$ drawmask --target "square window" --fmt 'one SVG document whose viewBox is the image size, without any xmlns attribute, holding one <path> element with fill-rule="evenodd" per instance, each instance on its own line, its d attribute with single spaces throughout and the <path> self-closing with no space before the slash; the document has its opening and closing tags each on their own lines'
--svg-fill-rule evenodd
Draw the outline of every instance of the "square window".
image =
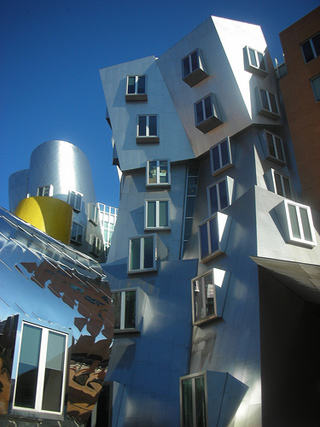
<svg viewBox="0 0 320 427">
<path fill-rule="evenodd" d="M 62 415 L 63 411 L 66 377 L 66 369 L 68 350 L 68 335 L 60 332 L 35 325 L 26 322 L 22 322 L 21 336 L 19 357 L 17 369 L 17 377 L 14 388 L 13 409 L 21 410 L 25 410 L 29 413 L 46 413 L 58 414 Z"/>
<path fill-rule="evenodd" d="M 38 187 L 37 192 L 37 196 L 44 197 L 49 197 L 53 196 L 53 185 L 49 184 L 51 185 L 44 186 L 42 187 Z"/>
<path fill-rule="evenodd" d="M 128 272 L 130 273 L 141 272 L 156 271 L 156 235 L 150 235 L 148 236 L 143 236 L 139 237 L 131 238 L 129 242 L 129 265 Z"/>
<path fill-rule="evenodd" d="M 114 323 L 115 332 L 123 330 L 136 330 L 136 290 L 126 290 L 128 291 L 114 292 L 112 295 L 114 308 L 115 324 Z"/>
<path fill-rule="evenodd" d="M 214 95 L 212 93 L 195 103 L 195 125 L 201 132 L 206 133 L 223 123 L 220 117 L 220 113 L 219 113 L 216 100 Z"/>
<path fill-rule="evenodd" d="M 227 232 L 226 227 L 228 216 L 218 211 L 216 214 L 212 216 L 204 222 L 199 225 L 199 257 L 201 262 L 205 262 L 214 257 L 219 255 L 224 252 L 225 249 L 222 240 L 226 241 L 226 236 Z"/>
<path fill-rule="evenodd" d="M 146 76 L 144 75 L 137 75 L 135 76 L 127 76 L 126 100 L 127 102 L 136 101 L 147 101 L 146 86 Z"/>
<path fill-rule="evenodd" d="M 74 211 L 79 212 L 81 211 L 82 197 L 83 197 L 82 194 L 74 191 L 69 191 L 68 201 L 69 205 L 73 208 Z"/>
<path fill-rule="evenodd" d="M 274 192 L 277 194 L 287 198 L 291 199 L 293 198 L 290 178 L 287 177 L 277 172 L 273 169 L 271 169 L 272 173 L 273 183 Z"/>
<path fill-rule="evenodd" d="M 169 229 L 169 200 L 147 200 L 146 203 L 145 213 L 146 211 L 145 219 L 146 229 Z"/>
<path fill-rule="evenodd" d="M 268 152 L 268 157 L 273 160 L 279 162 L 277 163 L 283 164 L 286 162 L 283 145 L 282 139 L 278 136 L 266 130 L 265 134 L 267 142 Z"/>
<path fill-rule="evenodd" d="M 311 83 L 313 91 L 315 98 L 316 101 L 320 101 L 320 75 L 316 77 L 312 79 L 311 78 Z"/>
<path fill-rule="evenodd" d="M 147 177 L 147 186 L 170 186 L 170 162 L 167 160 L 154 160 L 147 162 L 147 171 L 146 169 Z"/>
<path fill-rule="evenodd" d="M 74 222 L 72 224 L 71 237 L 71 241 L 73 241 L 75 243 L 82 244 L 83 234 L 83 226 Z"/>
<path fill-rule="evenodd" d="M 271 118 L 278 120 L 280 116 L 279 111 L 278 105 L 275 94 L 272 93 L 268 91 L 261 89 L 259 90 L 260 98 L 260 109 L 259 113 Z"/>
<path fill-rule="evenodd" d="M 233 178 L 227 177 L 212 185 L 207 188 L 208 202 L 208 207 L 209 215 L 215 214 L 217 212 L 222 210 L 231 204 L 232 197 L 233 183 Z"/>
<path fill-rule="evenodd" d="M 231 149 L 230 144 L 230 139 L 226 137 L 226 139 L 217 144 L 210 149 L 211 171 L 212 175 L 216 175 L 232 165 Z"/>
<path fill-rule="evenodd" d="M 213 270 L 210 271 L 201 276 L 197 277 L 192 280 L 193 309 L 193 320 L 194 324 L 198 324 L 204 321 L 210 320 L 217 317 L 216 300 L 216 294 L 214 281 Z"/>
<path fill-rule="evenodd" d="M 207 398 L 206 400 L 207 392 L 206 393 L 207 386 L 205 373 L 200 374 L 196 374 L 180 378 L 181 410 L 181 425 L 184 427 L 203 427 L 208 426 L 207 413 Z"/>
<path fill-rule="evenodd" d="M 285 211 L 288 228 L 288 239 L 290 243 L 294 243 L 309 246 L 316 246 L 316 239 L 315 234 L 310 207 L 290 201 L 286 199 L 283 201 L 284 205 Z"/>
<path fill-rule="evenodd" d="M 137 128 L 137 133 L 136 142 L 138 143 L 159 142 L 158 131 L 157 115 L 140 115 L 139 117 L 138 115 Z"/>
<path fill-rule="evenodd" d="M 205 79 L 208 75 L 204 67 L 204 63 L 201 55 L 199 49 L 197 49 L 182 59 L 182 75 L 183 81 L 187 83 L 191 87 L 192 87 L 201 81 Z"/>
<path fill-rule="evenodd" d="M 301 47 L 304 59 L 307 64 L 309 62 L 320 55 L 320 33 L 318 33 L 312 37 L 308 40 L 303 43 L 302 43 Z"/>
<path fill-rule="evenodd" d="M 247 46 L 245 48 L 245 67 L 246 71 L 249 71 L 260 75 L 264 77 L 267 75 L 267 72 L 265 60 L 265 55 L 262 53 L 254 49 Z"/>
</svg>

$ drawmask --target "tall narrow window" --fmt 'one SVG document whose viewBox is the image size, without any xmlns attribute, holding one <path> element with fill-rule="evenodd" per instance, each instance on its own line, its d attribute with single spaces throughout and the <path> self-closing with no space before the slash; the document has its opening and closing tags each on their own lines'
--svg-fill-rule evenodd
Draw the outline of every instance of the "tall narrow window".
<svg viewBox="0 0 320 427">
<path fill-rule="evenodd" d="M 159 142 L 158 131 L 157 120 L 157 116 L 155 115 L 140 115 L 142 116 L 138 116 L 137 131 L 137 135 L 136 140 L 137 143 L 146 142 Z"/>
<path fill-rule="evenodd" d="M 210 149 L 211 171 L 212 175 L 216 175 L 232 165 L 232 161 L 230 143 L 230 139 L 226 137 L 226 139 L 217 144 Z"/>
<path fill-rule="evenodd" d="M 80 244 L 82 243 L 83 235 L 83 226 L 74 222 L 72 224 L 71 237 L 71 241 Z"/>
<path fill-rule="evenodd" d="M 98 225 L 98 218 L 99 212 L 98 207 L 94 204 L 90 204 L 89 207 L 89 219 L 94 225 Z"/>
<path fill-rule="evenodd" d="M 220 113 L 219 113 L 216 100 L 214 94 L 210 94 L 199 101 L 195 103 L 195 124 L 198 129 L 204 133 L 206 133 L 223 123 L 220 117 Z"/>
<path fill-rule="evenodd" d="M 56 331 L 23 322 L 22 327 L 22 335 L 21 344 L 15 388 L 13 407 L 21 410 L 25 409 L 31 412 L 45 412 L 62 414 L 66 372 L 67 342 L 67 335 Z"/>
<path fill-rule="evenodd" d="M 276 161 L 281 164 L 285 163 L 285 158 L 282 139 L 278 136 L 269 132 L 266 131 L 266 135 L 268 150 L 269 158 Z"/>
<path fill-rule="evenodd" d="M 312 37 L 308 40 L 304 42 L 301 46 L 305 62 L 307 63 L 309 62 L 320 55 L 320 33 L 318 33 Z"/>
<path fill-rule="evenodd" d="M 182 59 L 182 75 L 183 81 L 187 83 L 191 87 L 192 87 L 209 76 L 205 70 L 203 60 L 199 50 L 197 49 Z"/>
<path fill-rule="evenodd" d="M 114 306 L 115 322 L 114 327 L 116 331 L 121 330 L 136 329 L 136 290 L 128 290 L 126 291 L 116 292 L 112 294 Z"/>
<path fill-rule="evenodd" d="M 170 162 L 167 160 L 155 160 L 147 162 L 147 186 L 166 186 L 170 185 Z"/>
<path fill-rule="evenodd" d="M 286 176 L 279 173 L 272 169 L 272 173 L 274 186 L 275 193 L 279 195 L 283 196 L 287 198 L 292 199 L 292 192 L 290 178 L 286 177 Z"/>
<path fill-rule="evenodd" d="M 169 200 L 147 200 L 146 203 L 146 229 L 169 229 Z"/>
<path fill-rule="evenodd" d="M 69 191 L 68 202 L 70 204 L 74 211 L 79 212 L 81 211 L 82 197 L 83 197 L 82 194 L 74 191 Z"/>
<path fill-rule="evenodd" d="M 316 241 L 314 229 L 310 207 L 287 200 L 284 200 L 284 204 L 287 217 L 289 233 L 289 240 L 293 243 L 300 243 L 308 245 L 315 246 L 316 245 Z"/>
<path fill-rule="evenodd" d="M 276 119 L 280 118 L 278 105 L 275 94 L 271 92 L 262 89 L 261 88 L 259 92 L 260 94 L 260 98 L 261 108 L 259 112 L 264 115 L 271 118 Z"/>
<path fill-rule="evenodd" d="M 97 256 L 100 254 L 101 246 L 101 241 L 97 236 L 93 235 L 92 237 L 92 241 L 91 252 L 92 253 Z"/>
<path fill-rule="evenodd" d="M 142 271 L 154 271 L 156 268 L 156 263 L 155 254 L 156 252 L 155 235 L 148 236 L 143 236 L 130 239 L 129 244 L 129 267 L 128 271 L 131 273 Z"/>
<path fill-rule="evenodd" d="M 213 274 L 213 270 L 210 271 L 201 276 L 197 277 L 192 280 L 193 304 L 193 317 L 194 325 L 204 321 L 210 320 L 216 317 L 216 300 L 214 280 Z"/>
<path fill-rule="evenodd" d="M 226 225 L 227 225 L 228 216 L 218 211 L 215 215 L 213 215 L 205 221 L 199 225 L 198 229 L 199 233 L 199 250 L 200 252 L 199 257 L 201 262 L 205 262 L 214 257 L 224 252 L 225 248 L 222 242 L 225 236 L 224 242 L 226 241 L 227 233 Z"/>
<path fill-rule="evenodd" d="M 126 101 L 146 101 L 147 99 L 146 88 L 146 76 L 142 75 L 138 75 L 134 76 L 127 76 L 127 84 L 126 97 Z"/>
<path fill-rule="evenodd" d="M 195 375 L 183 377 L 180 380 L 181 406 L 181 425 L 184 427 L 204 427 L 208 426 L 207 418 L 206 385 L 205 374 Z"/>
</svg>

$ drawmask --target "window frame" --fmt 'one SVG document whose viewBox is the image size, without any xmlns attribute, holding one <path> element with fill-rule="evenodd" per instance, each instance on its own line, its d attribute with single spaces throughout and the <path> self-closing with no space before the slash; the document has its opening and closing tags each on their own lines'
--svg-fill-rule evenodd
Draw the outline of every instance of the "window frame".
<svg viewBox="0 0 320 427">
<path fill-rule="evenodd" d="M 158 160 L 149 160 L 147 161 L 146 174 L 146 186 L 149 187 L 169 187 L 171 184 L 171 177 L 170 160 L 164 159 L 160 159 Z M 160 163 L 163 162 L 167 162 L 167 182 L 160 182 L 161 174 L 161 168 Z M 154 183 L 150 183 L 150 163 L 153 163 L 151 162 L 156 162 L 156 182 Z"/>
<path fill-rule="evenodd" d="M 314 96 L 316 102 L 319 102 L 320 100 L 320 74 L 310 79 L 310 81 L 311 85 Z M 319 93 L 317 93 L 314 83 L 315 81 L 319 81 L 319 88 L 317 88 L 317 89 Z"/>
<path fill-rule="evenodd" d="M 320 52 L 317 54 L 316 48 L 314 44 L 314 40 L 312 40 L 316 37 L 320 37 L 320 32 L 318 32 L 311 37 L 306 40 L 300 45 L 302 54 L 304 61 L 306 64 L 310 62 L 319 56 L 320 56 Z M 305 43 L 309 43 L 309 45 L 311 48 L 312 53 L 314 57 L 308 60 L 307 60 L 303 46 L 307 44 Z"/>
<path fill-rule="evenodd" d="M 230 167 L 233 166 L 232 159 L 232 155 L 230 137 L 228 137 L 216 144 L 212 147 L 210 149 L 210 157 L 211 173 L 214 177 L 220 173 Z M 222 148 L 223 144 L 226 144 L 229 162 L 222 164 L 223 157 L 222 152 Z M 219 165 L 222 165 L 215 169 L 214 168 L 214 152 L 217 148 L 218 150 L 218 155 Z"/>
<path fill-rule="evenodd" d="M 199 425 L 196 417 L 197 413 L 196 408 L 200 406 L 197 405 L 196 396 L 197 398 L 196 389 L 196 379 L 203 378 L 203 390 L 201 394 L 204 398 L 204 404 L 201 405 L 202 409 L 202 413 L 205 419 L 202 419 L 202 425 L 207 426 L 209 425 L 208 414 L 208 389 L 207 374 L 204 370 L 204 372 L 200 372 L 180 377 L 180 406 L 181 426 L 183 427 L 187 426 L 186 422 L 186 418 L 188 418 L 188 422 L 188 426 L 192 427 L 196 427 Z M 191 391 L 192 421 L 190 418 L 190 415 L 185 415 L 184 405 L 184 401 L 183 386 L 184 382 L 190 380 L 191 380 Z M 190 420 L 193 424 L 189 424 Z"/>
<path fill-rule="evenodd" d="M 137 289 L 130 289 L 123 290 L 115 290 L 112 295 L 113 300 L 115 294 L 120 294 L 119 327 L 119 328 L 115 326 L 117 321 L 116 316 L 116 306 L 115 309 L 115 319 L 114 332 L 115 334 L 119 333 L 130 332 L 138 332 L 137 326 L 138 304 L 137 297 L 138 299 L 138 294 Z M 125 321 L 126 315 L 127 306 L 126 295 L 129 292 L 135 293 L 134 294 L 134 327 L 126 327 Z"/>
<path fill-rule="evenodd" d="M 217 310 L 217 306 L 216 287 L 214 279 L 214 269 L 210 269 L 210 270 L 201 275 L 200 275 L 192 279 L 191 278 L 192 299 L 192 307 L 193 325 L 200 325 L 208 322 L 218 318 Z M 196 301 L 195 292 L 203 293 L 206 285 L 203 281 L 207 276 L 211 276 L 211 283 L 207 284 L 207 286 L 212 285 L 213 299 L 213 313 L 202 317 L 202 316 L 197 316 L 196 309 L 197 311 L 196 305 Z M 207 296 L 204 295 L 202 298 L 202 303 L 205 299 L 205 303 L 207 303 L 208 295 L 209 290 L 207 290 Z M 207 304 L 203 304 L 204 307 L 207 307 Z"/>
<path fill-rule="evenodd" d="M 282 165 L 286 164 L 286 158 L 283 141 L 281 137 L 269 131 L 265 130 L 265 137 L 267 146 L 268 158 Z M 269 144 L 268 136 L 269 134 L 272 139 L 272 143 L 274 152 L 275 152 L 275 157 L 272 153 L 271 155 Z M 281 156 L 279 156 L 279 144 L 282 154 L 283 159 L 282 161 Z M 280 140 L 278 145 L 276 139 Z"/>
<path fill-rule="evenodd" d="M 208 213 L 209 216 L 213 215 L 217 212 L 225 211 L 224 210 L 229 206 L 232 204 L 233 181 L 232 177 L 226 176 L 214 183 L 210 184 L 207 188 Z M 211 207 L 211 189 L 213 188 L 216 187 L 217 203 L 217 210 L 212 212 Z M 225 183 L 226 195 L 227 201 L 227 205 L 223 207 L 221 207 L 221 191 L 220 186 L 224 181 Z"/>
<path fill-rule="evenodd" d="M 157 244 L 156 240 L 157 234 L 149 234 L 147 235 L 141 235 L 129 238 L 129 243 L 128 266 L 127 270 L 128 274 L 131 274 L 149 272 L 153 272 L 157 270 L 156 261 L 157 263 Z M 145 240 L 150 238 L 154 239 L 153 240 L 152 245 L 152 258 L 153 262 L 151 267 L 144 267 L 144 258 Z M 132 242 L 138 239 L 140 240 L 139 249 L 140 250 L 139 257 L 139 268 L 135 269 L 131 268 L 132 260 Z M 143 244 L 140 243 L 143 242 Z"/>
<path fill-rule="evenodd" d="M 259 113 L 275 120 L 278 120 L 280 117 L 280 111 L 278 102 L 276 94 L 265 89 L 261 88 L 259 88 L 259 92 L 258 90 L 259 96 L 260 108 Z M 262 97 L 262 93 L 263 91 L 266 95 L 266 99 L 268 107 L 267 109 L 264 105 L 264 103 Z M 273 104 L 270 97 L 274 97 L 274 101 L 276 109 L 276 112 L 274 111 L 272 106 Z"/>
<path fill-rule="evenodd" d="M 141 114 L 137 116 L 137 122 L 136 139 L 136 143 L 158 143 L 159 141 L 159 124 L 158 115 L 156 114 Z M 139 121 L 140 117 L 146 117 L 146 135 L 140 135 L 140 126 Z M 155 117 L 156 119 L 156 135 L 150 135 L 150 117 Z"/>
<path fill-rule="evenodd" d="M 260 75 L 264 77 L 268 74 L 266 63 L 266 58 L 265 54 L 249 46 L 245 46 L 245 52 L 246 56 L 245 67 L 246 71 L 252 72 Z M 251 58 L 250 51 L 252 51 L 254 55 L 255 59 L 255 60 L 258 65 L 253 64 Z M 263 56 L 262 57 L 262 60 L 260 60 L 259 55 Z M 261 67 L 261 64 L 263 64 L 264 68 Z"/>
<path fill-rule="evenodd" d="M 291 178 L 279 172 L 272 168 L 271 169 L 271 173 L 272 177 L 273 187 L 275 194 L 279 195 L 288 199 L 293 200 L 293 194 L 291 182 Z M 290 194 L 287 194 L 286 187 L 283 180 L 287 180 L 289 185 L 289 190 Z M 276 174 L 280 179 L 281 191 L 279 191 L 278 182 L 276 178 Z"/>
<path fill-rule="evenodd" d="M 12 403 L 12 413 L 23 416 L 30 415 L 35 417 L 63 419 L 64 407 L 68 374 L 68 348 L 70 344 L 70 333 L 58 329 L 54 329 L 43 324 L 37 324 L 25 319 L 20 319 L 18 328 L 20 329 L 16 336 L 16 340 L 13 363 L 13 377 L 16 378 L 13 386 Z M 39 359 L 38 364 L 38 370 L 36 384 L 34 408 L 19 406 L 15 403 L 17 393 L 18 375 L 22 349 L 22 343 L 25 325 L 40 329 L 41 330 L 40 347 L 38 355 Z M 62 335 L 65 339 L 62 372 L 62 380 L 60 390 L 60 411 L 55 411 L 42 409 L 44 395 L 45 373 L 47 360 L 48 341 L 50 332 L 58 335 Z"/>
<path fill-rule="evenodd" d="M 71 230 L 70 241 L 74 243 L 82 245 L 81 244 L 83 243 L 84 233 L 84 226 L 74 221 L 73 220 Z M 74 234 L 73 231 L 74 227 L 76 228 L 76 232 Z M 75 239 L 73 239 L 73 234 L 77 235 Z M 80 241 L 78 238 L 80 234 L 81 238 Z M 79 233 L 79 230 L 77 230 L 81 228 L 81 233 Z"/>
<path fill-rule="evenodd" d="M 89 220 L 93 225 L 97 226 L 99 223 L 99 209 L 97 205 L 93 203 L 92 203 L 90 204 L 89 205 Z"/>
<path fill-rule="evenodd" d="M 101 239 L 97 236 L 95 235 L 91 235 L 91 245 L 90 252 L 95 255 L 98 256 L 100 255 L 100 253 L 102 245 Z"/>
<path fill-rule="evenodd" d="M 170 200 L 168 199 L 149 199 L 145 201 L 145 230 L 170 230 Z M 156 203 L 155 208 L 155 219 L 156 225 L 154 226 L 148 226 L 148 207 L 149 203 Z M 166 205 L 167 225 L 161 226 L 160 223 L 160 203 L 165 201 Z"/>
<path fill-rule="evenodd" d="M 214 93 L 210 93 L 205 96 L 199 100 L 194 103 L 195 127 L 203 133 L 207 133 L 217 127 L 223 123 L 217 104 L 216 98 Z M 202 120 L 198 120 L 198 111 L 196 106 L 201 105 Z M 207 115 L 206 110 L 209 105 L 211 110 L 210 115 Z M 209 104 L 205 102 L 209 99 Z"/>
<path fill-rule="evenodd" d="M 75 212 L 81 212 L 83 196 L 83 194 L 79 192 L 73 190 L 69 190 L 68 197 L 68 203 L 72 208 Z M 72 204 L 72 195 L 74 197 L 74 201 Z"/>
<path fill-rule="evenodd" d="M 222 240 L 224 235 L 227 231 L 225 228 L 228 220 L 228 216 L 222 212 L 218 212 L 201 222 L 198 226 L 198 233 L 199 255 L 199 259 L 201 263 L 205 263 L 215 257 L 220 255 L 220 254 L 224 253 L 224 249 L 222 246 Z M 201 243 L 207 243 L 206 248 L 207 250 L 203 256 L 202 254 L 204 245 Z M 217 242 L 212 242 L 212 236 L 214 232 L 217 238 Z M 206 230 L 206 235 L 204 236 L 202 234 L 202 229 Z M 215 228 L 212 232 L 211 225 L 212 223 Z M 205 241 L 202 242 L 202 236 L 205 237 Z M 217 243 L 214 247 L 213 243 Z M 216 224 L 213 222 L 216 221 Z"/>
<path fill-rule="evenodd" d="M 51 184 L 43 186 L 37 188 L 37 197 L 52 197 L 53 195 L 53 185 Z M 48 192 L 48 194 L 42 194 L 45 193 Z"/>
<path fill-rule="evenodd" d="M 146 87 L 147 81 L 146 75 L 142 74 L 140 75 L 127 75 L 126 84 L 126 93 L 125 98 L 127 102 L 138 101 L 147 101 L 148 98 L 147 95 Z M 134 77 L 135 81 L 135 89 L 133 93 L 129 93 L 129 79 Z M 138 90 L 139 79 L 143 77 L 144 79 L 144 92 L 139 93 Z"/>
<path fill-rule="evenodd" d="M 195 86 L 195 85 L 203 80 L 208 77 L 205 67 L 201 52 L 199 49 L 195 49 L 181 60 L 182 80 L 186 83 L 191 87 Z M 193 69 L 192 62 L 192 57 L 195 53 L 197 57 L 197 67 Z M 185 74 L 185 61 L 188 60 L 188 66 L 189 72 Z"/>
<path fill-rule="evenodd" d="M 289 242 L 292 243 L 301 244 L 305 246 L 317 246 L 315 231 L 312 218 L 311 209 L 309 206 L 298 203 L 288 199 L 284 199 L 283 203 L 284 203 L 285 212 L 288 228 L 289 238 Z M 297 223 L 299 233 L 301 237 L 294 236 L 292 220 L 290 212 L 289 206 L 293 206 L 296 213 Z M 311 240 L 305 239 L 305 233 L 303 223 L 301 216 L 301 210 L 303 210 L 306 212 L 306 216 L 310 233 Z"/>
</svg>

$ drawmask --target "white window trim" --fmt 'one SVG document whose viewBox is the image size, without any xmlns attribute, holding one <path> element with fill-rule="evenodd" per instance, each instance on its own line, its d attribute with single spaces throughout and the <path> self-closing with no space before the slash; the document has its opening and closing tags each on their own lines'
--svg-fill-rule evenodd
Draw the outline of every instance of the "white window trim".
<svg viewBox="0 0 320 427">
<path fill-rule="evenodd" d="M 150 199 L 145 201 L 145 230 L 170 230 L 170 200 L 168 199 Z M 156 202 L 156 226 L 152 226 L 148 227 L 148 203 L 150 202 Z M 166 202 L 167 204 L 167 211 L 168 225 L 164 226 L 160 226 L 159 224 L 160 220 L 160 202 Z"/>
<path fill-rule="evenodd" d="M 128 266 L 128 274 L 132 274 L 139 273 L 156 271 L 157 269 L 156 265 L 157 261 L 157 244 L 156 240 L 157 236 L 156 234 L 149 234 L 147 235 L 142 235 L 136 236 L 129 238 L 129 245 Z M 146 268 L 143 266 L 144 246 L 144 239 L 150 237 L 154 238 L 153 239 L 153 253 L 152 255 L 153 263 L 152 267 Z M 136 240 L 134 239 L 140 239 L 140 255 L 139 254 L 140 268 L 138 269 L 130 269 L 131 261 L 131 246 L 132 240 Z"/>
<path fill-rule="evenodd" d="M 271 167 L 271 172 L 273 184 L 273 188 L 274 192 L 275 193 L 283 197 L 290 199 L 292 199 L 293 195 L 291 181 L 290 177 L 287 176 L 276 171 L 272 168 Z M 278 175 L 280 178 L 282 190 L 283 195 L 279 194 L 277 188 L 275 175 Z M 284 183 L 284 179 L 287 179 L 289 183 L 290 191 L 291 195 L 290 196 L 286 194 Z"/>
<path fill-rule="evenodd" d="M 37 188 L 37 196 L 42 197 L 52 197 L 53 195 L 53 185 L 52 184 L 43 186 Z M 48 196 L 44 196 L 39 194 L 40 193 L 40 189 L 42 190 L 47 188 L 49 189 L 49 193 Z"/>
<path fill-rule="evenodd" d="M 157 137 L 158 135 L 158 115 L 156 114 L 148 114 L 144 115 L 138 115 L 137 118 L 137 137 L 141 138 L 146 137 Z M 149 132 L 149 121 L 150 117 L 156 117 L 157 125 L 157 134 L 155 135 L 150 135 Z M 140 135 L 139 132 L 139 117 L 146 117 L 146 135 Z"/>
<path fill-rule="evenodd" d="M 198 225 L 198 233 L 199 255 L 199 259 L 202 264 L 217 256 L 225 252 L 225 248 L 222 242 L 225 233 L 229 232 L 226 228 L 228 220 L 228 216 L 221 212 L 217 212 L 216 214 L 212 215 L 204 221 Z M 212 252 L 212 245 L 210 233 L 210 221 L 216 217 L 217 218 L 218 234 L 218 249 Z M 203 257 L 201 255 L 201 227 L 206 224 L 207 230 L 208 250 L 208 254 Z"/>
<path fill-rule="evenodd" d="M 95 235 L 91 235 L 91 248 L 90 252 L 98 256 L 99 256 L 101 248 L 101 239 L 97 236 Z"/>
<path fill-rule="evenodd" d="M 129 75 L 127 76 L 126 89 L 126 95 L 145 95 L 146 93 L 146 75 L 142 75 L 144 74 L 140 75 Z M 138 93 L 138 81 L 140 77 L 144 77 L 145 81 L 145 91 L 142 93 Z M 130 78 L 133 77 L 135 78 L 135 91 L 134 93 L 130 93 L 128 92 L 129 82 L 129 78 Z"/>
<path fill-rule="evenodd" d="M 259 94 L 260 109 L 259 113 L 264 115 L 270 118 L 277 120 L 280 118 L 280 113 L 279 106 L 276 94 L 265 89 L 259 88 L 258 92 Z M 261 93 L 262 91 L 266 93 L 268 108 L 264 108 Z M 272 107 L 270 97 L 270 95 L 274 96 L 277 112 L 272 111 Z"/>
<path fill-rule="evenodd" d="M 309 246 L 315 246 L 317 245 L 316 241 L 316 237 L 313 223 L 311 211 L 310 207 L 284 198 L 284 204 L 287 222 L 288 224 L 289 240 L 293 243 L 298 243 Z M 293 236 L 292 227 L 289 210 L 289 205 L 294 206 L 297 214 L 298 224 L 300 235 L 303 237 L 299 238 Z M 306 210 L 311 234 L 311 241 L 304 238 L 303 226 L 302 223 L 300 210 L 301 208 Z"/>
<path fill-rule="evenodd" d="M 214 146 L 210 148 L 210 156 L 211 172 L 213 176 L 214 176 L 220 173 L 233 165 L 232 161 L 232 157 L 230 140 L 229 136 Z M 222 145 L 226 140 L 227 146 L 227 148 L 229 156 L 229 163 L 222 165 L 222 156 L 221 149 Z M 221 165 L 221 167 L 215 170 L 214 169 L 213 149 L 217 147 L 218 148 L 219 156 L 219 162 Z"/>
<path fill-rule="evenodd" d="M 268 156 L 268 158 L 272 160 L 281 164 L 282 165 L 286 164 L 286 158 L 285 154 L 283 141 L 281 137 L 269 131 L 265 130 L 265 136 L 267 148 Z M 271 135 L 273 143 L 274 150 L 276 154 L 276 157 L 271 154 L 269 150 L 268 138 L 267 136 L 268 134 Z M 281 148 L 284 160 L 283 160 L 279 157 L 278 148 L 276 143 L 275 138 L 278 138 L 280 141 Z"/>
<path fill-rule="evenodd" d="M 84 226 L 76 222 L 73 222 L 71 227 L 71 234 L 70 238 L 71 242 L 73 242 L 77 244 L 82 244 L 84 236 Z M 76 237 L 77 235 L 77 237 L 81 234 L 81 240 L 75 239 L 72 238 L 72 230 L 74 223 L 77 227 Z M 83 229 L 82 230 L 82 233 L 80 233 L 79 232 L 79 228 Z"/>
<path fill-rule="evenodd" d="M 136 332 L 137 330 L 137 317 L 138 313 L 137 309 L 138 305 L 138 299 L 137 301 L 138 294 L 137 289 L 133 288 L 128 288 L 130 289 L 115 291 L 111 293 L 114 294 L 121 294 L 120 301 L 120 327 L 119 329 L 115 328 L 114 331 L 115 333 L 122 332 L 128 332 L 132 331 Z M 126 328 L 125 325 L 126 303 L 125 299 L 126 297 L 126 293 L 129 292 L 134 292 L 135 294 L 135 327 L 133 328 Z"/>
<path fill-rule="evenodd" d="M 232 204 L 233 182 L 234 182 L 233 178 L 227 176 L 212 184 L 207 187 L 207 191 L 208 211 L 208 215 L 210 216 L 216 213 L 216 212 L 211 212 L 211 197 L 210 192 L 211 188 L 216 186 L 217 190 L 217 196 L 218 208 L 217 212 L 221 210 L 223 212 L 226 208 Z M 220 190 L 219 185 L 222 181 L 226 181 L 227 206 L 221 209 Z"/>
<path fill-rule="evenodd" d="M 158 160 L 148 160 L 147 162 L 146 175 L 146 186 L 155 187 L 155 186 L 159 187 L 163 187 L 165 186 L 169 187 L 171 184 L 171 178 L 170 161 L 166 159 L 160 159 Z M 164 162 L 162 161 L 167 161 L 167 178 L 168 182 L 166 183 L 161 183 L 160 180 L 160 162 Z M 157 167 L 156 165 L 157 170 L 156 177 L 156 183 L 150 183 L 149 181 L 150 163 L 152 162 L 157 162 Z"/>
<path fill-rule="evenodd" d="M 251 72 L 256 73 L 264 77 L 268 74 L 266 63 L 266 59 L 265 54 L 249 46 L 245 46 L 246 60 L 246 68 L 245 66 L 246 71 L 250 71 Z M 251 61 L 250 50 L 254 51 L 255 58 L 258 65 L 258 66 L 254 65 Z M 259 53 L 263 58 L 261 62 L 259 59 Z M 261 63 L 263 63 L 265 69 L 261 68 Z"/>
<path fill-rule="evenodd" d="M 83 198 L 83 194 L 79 192 L 73 190 L 69 190 L 68 199 L 68 203 L 72 208 L 75 212 L 81 212 Z M 71 203 L 71 198 L 72 194 L 74 194 L 76 199 L 79 195 L 80 197 L 80 207 L 74 206 Z"/>
<path fill-rule="evenodd" d="M 90 204 L 89 205 L 89 220 L 93 225 L 97 226 L 99 223 L 99 210 L 97 206 L 93 203 L 92 203 Z"/>
</svg>

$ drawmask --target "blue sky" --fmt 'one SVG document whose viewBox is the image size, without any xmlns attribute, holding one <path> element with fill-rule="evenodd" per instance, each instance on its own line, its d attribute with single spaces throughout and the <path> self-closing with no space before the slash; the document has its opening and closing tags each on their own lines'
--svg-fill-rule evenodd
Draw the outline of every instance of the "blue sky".
<svg viewBox="0 0 320 427">
<path fill-rule="evenodd" d="M 282 52 L 278 34 L 293 23 L 320 5 L 320 0 L 271 0 L 264 2 L 249 0 L 225 0 L 221 2 L 210 0 L 121 0 L 0 0 L 0 137 L 1 149 L 0 188 L 0 206 L 8 208 L 8 177 L 17 170 L 28 169 L 31 152 L 40 144 L 51 139 L 61 139 L 73 143 L 85 153 L 91 165 L 97 200 L 115 206 L 119 204 L 119 188 L 116 169 L 111 163 L 111 132 L 105 120 L 106 107 L 99 75 L 100 68 L 151 55 L 159 56 L 211 15 L 257 24 L 262 27 L 272 57 L 280 57 Z"/>
</svg>

